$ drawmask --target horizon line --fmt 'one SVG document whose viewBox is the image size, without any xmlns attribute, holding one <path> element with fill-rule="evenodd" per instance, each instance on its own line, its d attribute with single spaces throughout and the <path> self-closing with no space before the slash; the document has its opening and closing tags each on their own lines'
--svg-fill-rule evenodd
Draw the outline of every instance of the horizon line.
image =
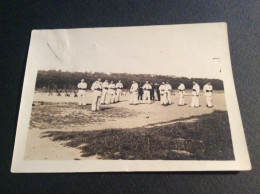
<svg viewBox="0 0 260 194">
<path fill-rule="evenodd" d="M 165 76 L 175 78 L 179 78 L 196 79 L 214 79 L 223 81 L 222 79 L 218 78 L 210 78 L 196 77 L 180 76 L 172 75 L 170 74 L 166 75 L 160 74 L 144 73 L 136 74 L 138 73 L 131 73 L 123 72 L 125 73 L 111 72 L 107 73 L 105 72 L 101 72 L 85 71 L 73 71 L 63 70 L 59 69 L 59 70 L 54 69 L 50 69 L 48 70 L 38 70 L 38 72 L 41 71 L 46 71 L 44 72 L 51 71 L 62 72 L 66 73 L 64 72 L 77 73 L 88 73 L 93 74 L 97 73 L 109 75 L 114 74 L 122 74 L 139 75 L 144 75 L 161 76 Z"/>
</svg>

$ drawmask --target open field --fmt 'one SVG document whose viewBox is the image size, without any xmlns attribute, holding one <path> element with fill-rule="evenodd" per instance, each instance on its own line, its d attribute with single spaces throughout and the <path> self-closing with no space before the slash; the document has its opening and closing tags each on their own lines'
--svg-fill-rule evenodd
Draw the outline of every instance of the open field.
<svg viewBox="0 0 260 194">
<path fill-rule="evenodd" d="M 115 104 L 105 105 L 101 106 L 101 111 L 95 112 L 90 111 L 90 104 L 92 96 L 91 92 L 87 92 L 87 105 L 82 107 L 77 106 L 77 98 L 60 96 L 47 96 L 49 94 L 35 93 L 30 124 L 27 141 L 27 146 L 25 155 L 25 159 L 32 160 L 36 160 L 99 159 L 168 159 L 172 160 L 177 159 L 224 160 L 234 159 L 227 113 L 225 104 L 224 93 L 220 91 L 214 94 L 213 102 L 214 106 L 211 110 L 205 107 L 205 96 L 200 96 L 201 108 L 191 108 L 187 105 L 183 107 L 177 106 L 178 98 L 178 91 L 172 98 L 174 104 L 164 107 L 157 100 L 151 104 L 144 104 L 141 102 L 135 106 L 130 106 L 128 100 L 130 96 L 122 96 L 121 102 Z M 190 105 L 191 96 L 185 96 L 186 103 Z M 191 94 L 187 91 L 187 95 Z"/>
</svg>

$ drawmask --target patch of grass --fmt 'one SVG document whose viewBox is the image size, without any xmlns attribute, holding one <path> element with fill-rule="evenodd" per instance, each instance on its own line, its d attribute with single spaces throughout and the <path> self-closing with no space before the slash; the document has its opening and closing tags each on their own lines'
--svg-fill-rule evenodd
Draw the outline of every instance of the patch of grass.
<svg viewBox="0 0 260 194">
<path fill-rule="evenodd" d="M 88 157 L 94 155 L 98 155 L 102 159 L 144 160 L 226 160 L 234 160 L 233 150 L 229 125 L 228 116 L 226 111 L 214 111 L 213 113 L 200 116 L 198 116 L 196 122 L 181 122 L 160 126 L 154 126 L 150 128 L 143 127 L 130 129 L 107 129 L 95 131 L 77 132 L 70 132 L 50 131 L 45 133 L 44 137 L 48 137 L 55 141 L 65 141 L 65 146 L 79 148 L 82 152 L 82 157 Z"/>
<path fill-rule="evenodd" d="M 130 110 L 126 108 L 114 107 L 104 107 L 101 111 L 93 112 L 91 110 L 91 105 L 83 106 L 79 106 L 75 103 L 43 103 L 45 104 L 34 106 L 32 107 L 32 111 L 30 123 L 30 129 L 36 128 L 41 129 L 69 129 L 72 127 L 81 127 L 86 124 L 93 123 L 105 122 L 107 120 L 113 120 L 119 118 L 136 117 L 140 114 L 134 110 Z"/>
</svg>

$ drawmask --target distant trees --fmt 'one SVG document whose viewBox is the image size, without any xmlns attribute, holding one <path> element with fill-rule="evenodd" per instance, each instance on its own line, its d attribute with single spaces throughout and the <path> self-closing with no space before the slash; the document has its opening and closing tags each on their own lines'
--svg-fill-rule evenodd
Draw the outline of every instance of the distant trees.
<svg viewBox="0 0 260 194">
<path fill-rule="evenodd" d="M 164 81 L 168 81 L 172 85 L 173 89 L 177 88 L 180 82 L 184 83 L 187 89 L 192 88 L 192 81 L 197 81 L 201 87 L 209 81 L 211 81 L 213 86 L 214 90 L 222 90 L 224 89 L 222 80 L 216 79 L 191 78 L 191 79 L 184 77 L 178 77 L 162 75 L 140 74 L 117 73 L 113 73 L 109 74 L 97 72 L 91 73 L 93 72 L 65 72 L 53 70 L 47 71 L 38 71 L 36 83 L 36 89 L 45 88 L 55 89 L 53 88 L 71 89 L 76 88 L 81 79 L 85 79 L 88 85 L 88 89 L 90 88 L 93 82 L 97 80 L 99 77 L 103 80 L 107 79 L 107 80 L 116 82 L 121 79 L 124 85 L 124 88 L 128 89 L 131 87 L 132 81 L 136 81 L 140 85 L 144 84 L 145 80 L 153 83 L 160 83 Z"/>
</svg>

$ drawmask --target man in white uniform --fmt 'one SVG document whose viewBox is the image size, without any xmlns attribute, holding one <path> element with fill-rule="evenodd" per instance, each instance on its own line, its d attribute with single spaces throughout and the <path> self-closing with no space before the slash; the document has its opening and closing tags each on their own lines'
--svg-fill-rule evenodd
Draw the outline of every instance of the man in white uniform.
<svg viewBox="0 0 260 194">
<path fill-rule="evenodd" d="M 166 87 L 165 82 L 162 82 L 162 83 L 159 88 L 160 94 L 160 101 L 161 105 L 166 105 L 167 104 L 166 93 Z"/>
<path fill-rule="evenodd" d="M 78 95 L 79 99 L 78 104 L 81 105 L 86 105 L 86 94 L 87 84 L 84 80 L 83 78 L 80 83 L 77 85 L 78 89 Z"/>
<path fill-rule="evenodd" d="M 107 97 L 108 93 L 109 85 L 108 80 L 105 80 L 102 84 L 102 93 L 101 100 L 101 104 L 106 104 L 104 103 L 108 104 L 108 95 Z"/>
<path fill-rule="evenodd" d="M 166 101 L 170 104 L 172 104 L 171 97 L 172 87 L 167 81 L 165 85 L 166 93 Z"/>
<path fill-rule="evenodd" d="M 182 83 L 181 82 L 178 88 L 179 92 L 179 101 L 178 106 L 184 106 L 185 104 L 184 100 L 185 90 L 185 85 Z"/>
<path fill-rule="evenodd" d="M 152 88 L 152 87 L 149 83 L 147 80 L 143 87 L 143 94 L 144 92 L 143 97 L 143 102 L 145 103 L 149 103 L 150 105 L 151 101 L 150 96 L 150 92 Z"/>
<path fill-rule="evenodd" d="M 109 103 L 115 103 L 116 88 L 116 86 L 113 81 L 111 81 L 108 87 L 109 88 L 108 92 L 109 96 Z"/>
<path fill-rule="evenodd" d="M 92 106 L 91 110 L 94 111 L 99 110 L 100 108 L 100 103 L 102 91 L 102 85 L 101 78 L 98 78 L 98 80 L 92 84 L 91 90 L 93 91 L 93 95 Z"/>
<path fill-rule="evenodd" d="M 130 89 L 130 104 L 136 105 L 137 104 L 138 92 L 138 85 L 134 80 L 133 82 Z"/>
<path fill-rule="evenodd" d="M 212 108 L 213 107 L 212 102 L 212 96 L 213 88 L 211 84 L 211 82 L 208 82 L 205 86 L 204 84 L 203 90 L 206 97 L 207 105 L 205 105 L 209 108 Z"/>
<path fill-rule="evenodd" d="M 122 94 L 123 85 L 120 79 L 116 85 L 116 97 L 115 102 L 119 102 L 120 100 L 121 92 Z"/>
<path fill-rule="evenodd" d="M 199 106 L 199 97 L 200 87 L 197 82 L 193 81 L 192 95 L 192 99 L 191 106 L 189 107 L 193 107 L 198 108 Z"/>
</svg>

